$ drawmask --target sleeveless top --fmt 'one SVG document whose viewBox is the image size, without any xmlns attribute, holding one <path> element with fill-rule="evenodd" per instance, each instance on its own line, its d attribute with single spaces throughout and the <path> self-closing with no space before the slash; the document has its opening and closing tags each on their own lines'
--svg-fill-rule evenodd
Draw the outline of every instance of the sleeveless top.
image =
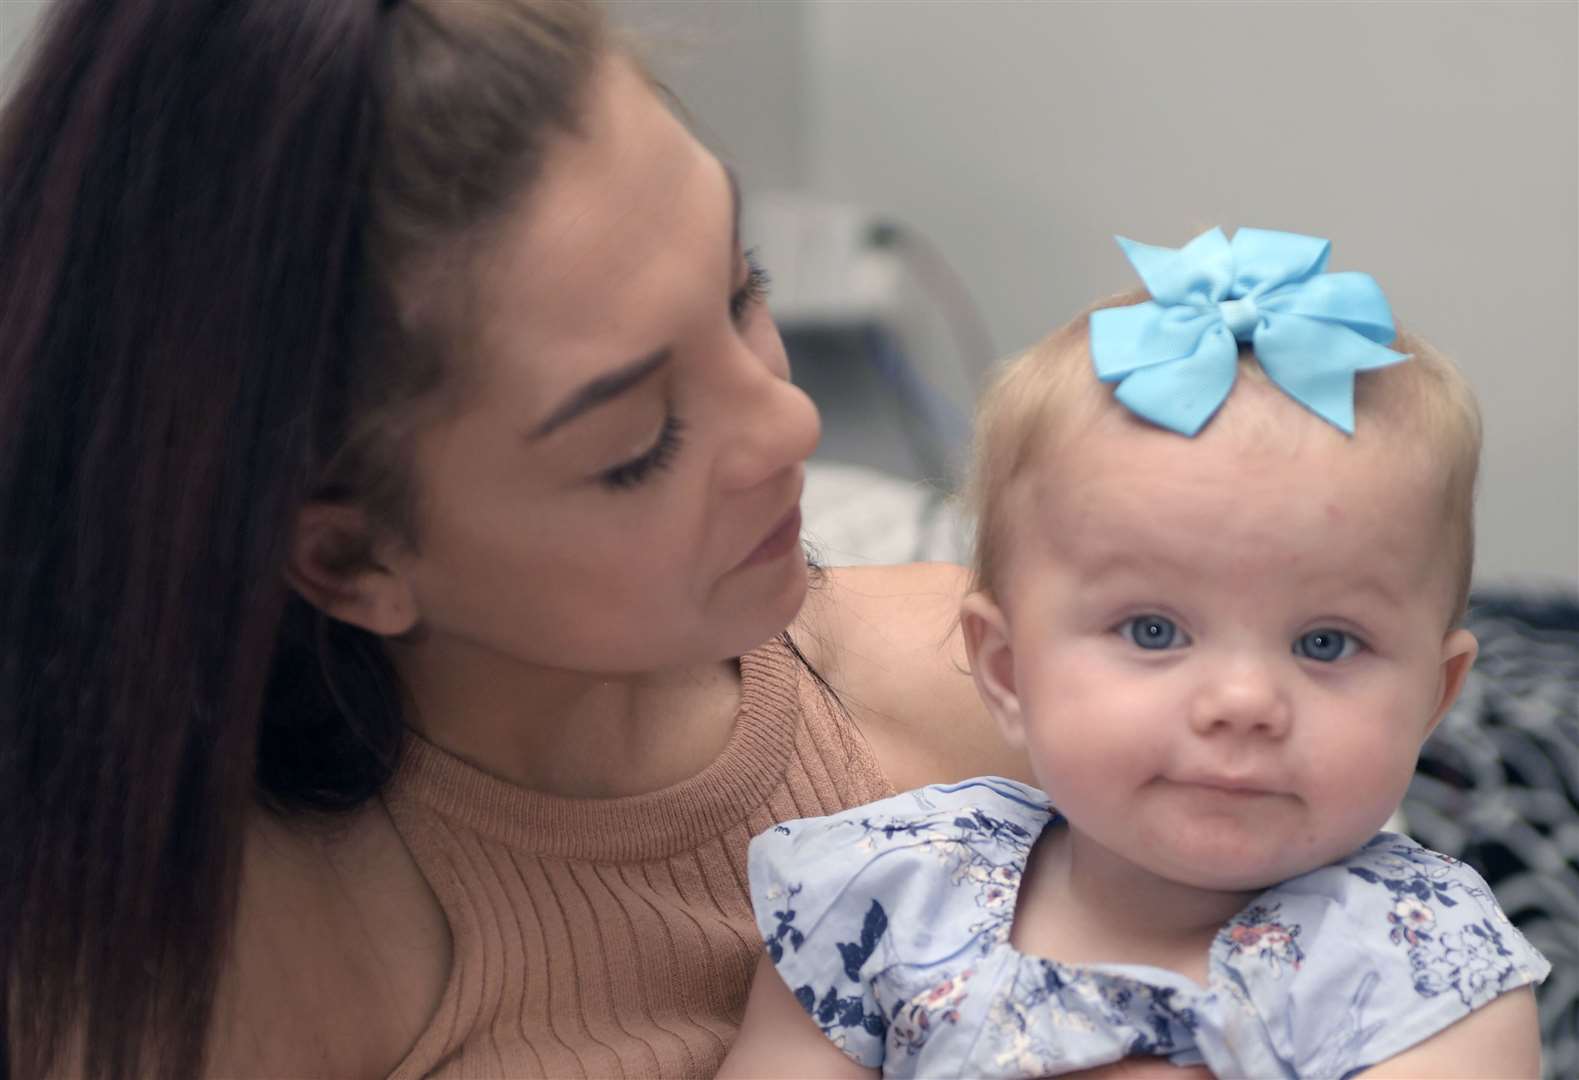
<svg viewBox="0 0 1579 1080">
<path fill-rule="evenodd" d="M 527 791 L 487 774 L 411 735 L 398 774 L 383 796 L 392 820 L 443 909 L 453 938 L 453 966 L 436 1012 L 392 1077 L 694 1077 L 714 1074 L 737 1030 L 762 946 L 747 893 L 746 850 L 750 837 L 778 820 L 830 813 L 893 793 L 865 742 L 842 711 L 825 700 L 811 676 L 780 641 L 774 641 L 740 658 L 741 701 L 734 726 L 721 756 L 689 780 L 650 794 L 608 800 L 563 798 Z"/>
<path fill-rule="evenodd" d="M 1468 866 L 1386 831 L 1346 858 L 1269 888 L 1223 926 L 1209 948 L 1207 986 L 1165 969 L 1134 964 L 1067 965 L 1019 953 L 1008 940 L 1023 869 L 1035 839 L 1059 818 L 1042 792 L 1003 778 L 985 778 L 911 791 L 856 810 L 775 826 L 752 842 L 748 866 L 760 930 L 781 976 L 827 1036 L 849 1057 L 888 1076 L 971 1077 L 1045 1076 L 1093 1067 L 1136 1054 L 1166 1055 L 1177 1065 L 1204 1064 L 1217 1076 L 1340 1077 L 1387 1060 L 1511 989 L 1544 979 L 1551 966 L 1511 925 L 1483 880 Z"/>
</svg>

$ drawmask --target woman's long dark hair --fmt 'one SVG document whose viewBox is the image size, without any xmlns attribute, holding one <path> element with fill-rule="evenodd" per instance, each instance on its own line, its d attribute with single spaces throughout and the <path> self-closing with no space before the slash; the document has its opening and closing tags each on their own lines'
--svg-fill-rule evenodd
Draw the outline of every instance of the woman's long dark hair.
<svg viewBox="0 0 1579 1080">
<path fill-rule="evenodd" d="M 437 383 L 438 329 L 401 321 L 395 297 L 403 275 L 446 240 L 502 209 L 530 178 L 548 127 L 573 128 L 575 95 L 596 50 L 596 18 L 573 3 L 457 5 L 366 0 L 56 0 L 26 72 L 0 118 L 0 971 L 0 1074 L 31 1077 L 69 1068 L 91 1076 L 194 1075 L 201 1071 L 215 987 L 233 919 L 245 818 L 259 804 L 344 810 L 375 793 L 393 767 L 400 728 L 378 644 L 290 597 L 281 577 L 292 516 L 305 498 L 355 500 L 396 528 L 405 496 L 397 416 Z"/>
</svg>

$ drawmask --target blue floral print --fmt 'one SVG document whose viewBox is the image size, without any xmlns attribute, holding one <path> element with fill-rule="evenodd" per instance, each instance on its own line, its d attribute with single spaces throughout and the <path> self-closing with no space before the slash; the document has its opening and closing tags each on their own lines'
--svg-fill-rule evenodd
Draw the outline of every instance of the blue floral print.
<svg viewBox="0 0 1579 1080">
<path fill-rule="evenodd" d="M 1505 991 L 1518 969 L 1506 935 L 1516 933 L 1506 919 L 1483 917 L 1453 922 L 1438 919 L 1438 913 L 1455 907 L 1465 898 L 1496 907 L 1488 887 L 1462 881 L 1462 863 L 1448 856 L 1420 849 L 1429 859 L 1416 859 L 1410 848 L 1382 845 L 1372 866 L 1350 866 L 1348 871 L 1370 884 L 1384 888 L 1394 901 L 1387 915 L 1390 943 L 1406 948 L 1416 992 L 1427 997 L 1453 992 L 1467 1009 L 1478 1007 Z"/>
<path fill-rule="evenodd" d="M 925 788 L 829 817 L 786 822 L 752 841 L 749 864 L 753 898 L 766 947 L 781 976 L 824 1033 L 851 1058 L 893 1076 L 1041 1076 L 1089 1068 L 1136 1054 L 1164 1055 L 1178 1064 L 1205 1064 L 1218 1075 L 1344 1076 L 1397 1054 L 1506 991 L 1544 978 L 1550 966 L 1510 925 L 1482 880 L 1468 867 L 1386 832 L 1343 861 L 1270 888 L 1222 927 L 1209 950 L 1207 986 L 1161 968 L 1120 964 L 1068 965 L 1019 953 L 1009 940 L 1023 870 L 1036 839 L 1059 820 L 1042 793 L 1009 780 L 988 777 Z"/>
</svg>

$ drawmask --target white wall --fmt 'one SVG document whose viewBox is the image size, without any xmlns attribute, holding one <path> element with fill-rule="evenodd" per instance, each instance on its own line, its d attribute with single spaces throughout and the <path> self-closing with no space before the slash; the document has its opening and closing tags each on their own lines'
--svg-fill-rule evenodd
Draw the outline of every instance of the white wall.
<svg viewBox="0 0 1579 1080">
<path fill-rule="evenodd" d="M 1001 3 L 822 0 L 813 4 L 702 4 L 698 26 L 723 34 L 713 62 L 737 72 L 745 62 L 726 42 L 732 27 L 791 12 L 805 22 L 803 65 L 782 80 L 781 94 L 804 93 L 806 186 L 821 194 L 885 209 L 933 237 L 968 282 L 1003 353 L 1030 343 L 1093 298 L 1136 284 L 1111 235 L 1175 246 L 1213 224 L 1272 226 L 1333 239 L 1333 269 L 1364 269 L 1379 279 L 1403 322 L 1457 359 L 1479 391 L 1488 429 L 1479 520 L 1481 582 L 1579 580 L 1579 91 L 1575 3 L 1463 2 Z M 694 112 L 730 120 L 727 137 L 787 122 L 781 113 L 732 117 L 727 80 L 695 85 Z M 679 13 L 675 5 L 655 4 L 637 14 Z M 763 80 L 739 80 L 761 96 Z"/>
<path fill-rule="evenodd" d="M 1006 349 L 1029 343 L 1088 300 L 1135 282 L 1110 234 L 1174 245 L 1212 224 L 1279 227 L 1333 238 L 1336 268 L 1363 268 L 1379 278 L 1402 320 L 1457 358 L 1480 393 L 1488 428 L 1480 519 L 1482 580 L 1529 575 L 1579 580 L 1579 268 L 1579 104 L 1575 4 L 1489 3 L 817 4 L 810 46 L 815 186 L 833 195 L 887 203 L 933 232 L 959 265 Z"/>
<path fill-rule="evenodd" d="M 744 191 L 801 187 L 809 177 L 813 158 L 807 145 L 809 98 L 801 82 L 805 61 L 806 10 L 800 0 L 720 2 L 716 0 L 606 0 L 604 5 L 618 26 L 634 33 L 636 49 L 652 60 L 656 73 L 677 95 L 696 132 L 737 170 Z"/>
<path fill-rule="evenodd" d="M 0 93 L 9 85 L 8 79 L 14 74 L 12 66 L 18 52 L 27 40 L 45 6 L 46 0 L 0 0 Z"/>
</svg>

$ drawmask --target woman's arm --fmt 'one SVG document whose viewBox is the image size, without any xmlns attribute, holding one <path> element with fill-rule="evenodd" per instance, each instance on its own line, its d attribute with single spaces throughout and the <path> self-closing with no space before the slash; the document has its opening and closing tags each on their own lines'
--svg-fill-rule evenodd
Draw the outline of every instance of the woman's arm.
<svg viewBox="0 0 1579 1080">
<path fill-rule="evenodd" d="M 1541 1051 L 1537 1010 L 1532 987 L 1526 986 L 1507 992 L 1428 1039 L 1386 1061 L 1355 1075 L 1366 1080 L 1391 1080 L 1395 1078 L 1430 1078 L 1434 1080 L 1538 1080 L 1541 1074 Z"/>
<path fill-rule="evenodd" d="M 765 953 L 757 968 L 739 1035 L 717 1074 L 718 1080 L 737 1078 L 753 1080 L 862 1080 L 879 1076 L 879 1070 L 862 1067 L 840 1052 L 815 1024 L 780 977 Z"/>
<path fill-rule="evenodd" d="M 812 591 L 795 631 L 809 658 L 840 693 L 896 791 L 992 773 L 1034 784 L 1023 755 L 1008 748 L 977 696 L 960 634 L 958 612 L 968 584 L 968 571 L 958 566 L 937 563 L 841 568 L 826 571 L 827 579 Z"/>
<path fill-rule="evenodd" d="M 861 1080 L 881 1075 L 878 1070 L 861 1067 L 835 1048 L 802 1008 L 778 974 L 765 954 L 757 969 L 739 1036 L 717 1074 L 718 1080 L 801 1080 Z M 1211 1080 L 1211 1074 L 1203 1067 L 1180 1068 L 1157 1056 L 1131 1058 L 1095 1069 L 1065 1075 L 1071 1080 Z"/>
</svg>

